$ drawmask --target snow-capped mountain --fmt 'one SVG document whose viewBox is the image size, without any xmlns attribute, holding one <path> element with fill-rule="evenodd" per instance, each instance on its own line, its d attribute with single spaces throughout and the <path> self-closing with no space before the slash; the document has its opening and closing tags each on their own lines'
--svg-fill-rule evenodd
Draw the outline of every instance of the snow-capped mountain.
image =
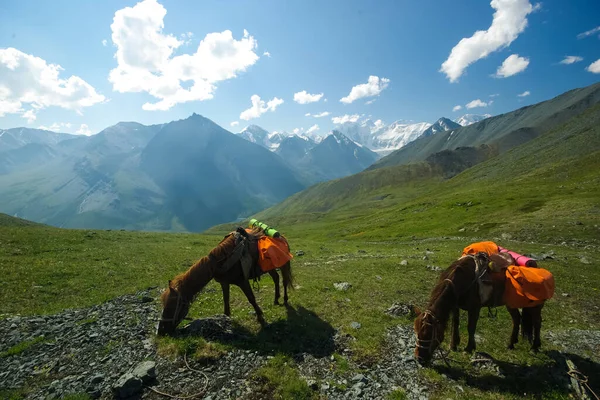
<svg viewBox="0 0 600 400">
<path fill-rule="evenodd" d="M 485 119 L 491 117 L 491 114 L 485 114 L 481 115 L 473 114 L 466 114 L 455 120 L 453 121 L 455 122 L 462 126 L 467 126 Z"/>
<path fill-rule="evenodd" d="M 398 121 L 390 125 L 386 125 L 380 120 L 373 121 L 369 119 L 354 123 L 345 123 L 335 128 L 340 132 L 357 143 L 362 145 L 381 155 L 384 155 L 396 150 L 419 137 L 423 132 L 432 125 L 429 123 L 405 123 Z"/>
<path fill-rule="evenodd" d="M 259 145 L 263 147 L 272 151 L 276 150 L 279 146 L 283 139 L 288 135 L 284 133 L 274 132 L 270 133 L 262 128 L 256 125 L 250 125 L 237 134 L 243 138 L 251 142 Z"/>
<path fill-rule="evenodd" d="M 453 121 L 448 119 L 449 118 L 442 117 L 432 125 L 428 129 L 423 132 L 422 136 L 427 137 L 435 134 L 439 132 L 448 131 L 456 129 L 461 127 L 461 125 Z"/>
</svg>

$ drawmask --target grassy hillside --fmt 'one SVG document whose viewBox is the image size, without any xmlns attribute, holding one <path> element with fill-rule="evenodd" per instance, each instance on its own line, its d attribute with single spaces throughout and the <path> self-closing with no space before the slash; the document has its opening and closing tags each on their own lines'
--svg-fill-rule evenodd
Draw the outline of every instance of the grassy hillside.
<svg viewBox="0 0 600 400">
<path fill-rule="evenodd" d="M 600 238 L 599 180 L 600 124 L 600 106 L 597 105 L 578 117 L 525 144 L 467 170 L 451 179 L 444 180 L 440 172 L 422 163 L 378 169 L 312 187 L 261 213 L 257 217 L 297 230 L 310 229 L 323 237 L 333 233 L 347 239 L 356 235 L 374 239 L 387 237 L 436 236 L 468 234 L 482 235 L 506 233 L 524 240 L 535 237 L 555 242 L 583 238 L 588 241 Z"/>
</svg>

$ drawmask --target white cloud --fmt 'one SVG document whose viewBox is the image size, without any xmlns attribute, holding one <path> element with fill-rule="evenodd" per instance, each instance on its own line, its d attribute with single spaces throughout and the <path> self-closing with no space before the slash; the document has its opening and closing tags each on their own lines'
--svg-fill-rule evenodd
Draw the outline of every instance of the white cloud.
<svg viewBox="0 0 600 400">
<path fill-rule="evenodd" d="M 346 115 L 348 114 L 338 117 L 333 117 L 331 121 L 335 124 L 342 124 L 350 122 L 353 123 L 357 121 L 360 117 L 360 116 L 356 114 L 352 115 Z"/>
<path fill-rule="evenodd" d="M 487 107 L 487 106 L 492 104 L 492 101 L 488 102 L 483 102 L 482 100 L 478 99 L 476 99 L 466 104 L 466 108 L 469 109 L 475 108 L 478 107 Z"/>
<path fill-rule="evenodd" d="M 351 90 L 348 96 L 341 98 L 340 102 L 347 104 L 349 104 L 361 98 L 378 96 L 384 89 L 388 87 L 390 80 L 386 78 L 380 78 L 376 76 L 369 76 L 367 83 L 354 86 Z"/>
<path fill-rule="evenodd" d="M 497 93 L 495 94 L 488 95 L 490 96 L 488 97 L 494 98 L 499 96 L 499 94 Z"/>
<path fill-rule="evenodd" d="M 307 130 L 307 134 L 310 134 L 316 132 L 318 129 L 319 131 L 319 126 L 316 124 L 312 126 Z"/>
<path fill-rule="evenodd" d="M 588 71 L 594 73 L 600 73 L 600 58 L 593 63 L 589 65 L 586 69 Z"/>
<path fill-rule="evenodd" d="M 600 26 L 597 27 L 590 30 L 577 35 L 577 37 L 578 39 L 582 39 L 586 37 L 590 36 L 598 32 L 600 32 Z"/>
<path fill-rule="evenodd" d="M 49 126 L 39 125 L 38 129 L 46 130 L 56 132 L 65 132 L 71 128 L 71 123 L 62 123 L 64 122 L 56 123 L 56 122 Z"/>
<path fill-rule="evenodd" d="M 322 112 L 318 114 L 314 114 L 313 116 L 314 118 L 318 118 L 325 117 L 330 115 L 330 112 Z"/>
<path fill-rule="evenodd" d="M 559 62 L 561 63 L 559 64 L 563 64 L 567 65 L 582 61 L 583 59 L 582 57 L 578 56 L 565 56 L 565 58 Z"/>
<path fill-rule="evenodd" d="M 529 64 L 529 58 L 521 57 L 517 54 L 513 54 L 506 58 L 500 67 L 498 67 L 495 77 L 502 78 L 506 78 L 517 74 L 525 70 Z"/>
<path fill-rule="evenodd" d="M 229 124 L 231 125 L 229 126 L 234 127 L 239 125 L 239 121 L 234 121 Z"/>
<path fill-rule="evenodd" d="M 257 118 L 261 115 L 269 111 L 275 111 L 279 105 L 283 104 L 283 100 L 276 97 L 266 103 L 257 95 L 253 95 L 251 98 L 252 106 L 248 109 L 244 111 L 240 114 L 240 119 L 246 120 Z"/>
<path fill-rule="evenodd" d="M 366 102 L 365 101 L 365 105 L 369 105 L 374 103 L 376 100 L 377 99 L 373 99 L 371 100 L 370 100 Z"/>
<path fill-rule="evenodd" d="M 37 118 L 36 114 L 34 109 L 30 109 L 22 114 L 21 117 L 27 119 L 27 123 L 30 124 L 32 124 Z"/>
<path fill-rule="evenodd" d="M 105 39 L 102 40 L 102 44 L 105 48 L 108 44 L 108 41 Z"/>
<path fill-rule="evenodd" d="M 7 114 L 23 114 L 29 112 L 23 110 L 24 105 L 29 105 L 36 110 L 54 106 L 80 112 L 84 108 L 105 101 L 105 97 L 97 93 L 94 88 L 78 76 L 71 76 L 67 79 L 62 79 L 58 76 L 63 69 L 60 65 L 49 64 L 43 59 L 22 52 L 14 48 L 0 49 L 0 118 Z"/>
<path fill-rule="evenodd" d="M 307 113 L 306 112 L 305 117 L 310 117 L 311 115 L 311 113 Z"/>
<path fill-rule="evenodd" d="M 374 125 L 376 129 L 380 129 L 384 127 L 385 125 L 385 124 L 381 119 L 374 121 Z"/>
<path fill-rule="evenodd" d="M 298 134 L 302 132 L 303 132 L 304 129 L 302 128 L 295 128 L 294 130 L 293 128 L 293 133 L 297 135 Z"/>
<path fill-rule="evenodd" d="M 74 133 L 78 134 L 88 136 L 92 135 L 90 134 L 92 133 L 87 124 L 81 124 L 79 129 Z"/>
<path fill-rule="evenodd" d="M 455 105 L 457 106 L 453 107 L 452 111 L 454 112 L 458 111 L 462 109 L 462 106 L 460 105 Z"/>
<path fill-rule="evenodd" d="M 265 56 L 269 58 L 271 58 L 271 56 L 270 52 L 266 51 L 262 54 Z"/>
<path fill-rule="evenodd" d="M 232 32 L 228 30 L 207 34 L 200 43 L 195 53 L 173 56 L 174 51 L 184 43 L 172 35 L 163 33 L 164 20 L 167 10 L 155 0 L 144 0 L 131 7 L 126 7 L 116 12 L 111 26 L 113 42 L 117 48 L 115 55 L 117 67 L 110 71 L 109 80 L 113 85 L 113 90 L 123 93 L 132 92 L 145 92 L 159 100 L 154 103 L 146 103 L 141 107 L 146 110 L 167 110 L 180 103 L 212 99 L 218 82 L 234 78 L 240 73 L 245 71 L 257 61 L 259 57 L 254 51 L 258 45 L 255 39 L 245 30 L 241 40 L 234 39 Z"/>
<path fill-rule="evenodd" d="M 516 95 L 519 97 L 525 97 L 530 95 L 531 94 L 530 91 L 524 91 L 523 93 Z"/>
<path fill-rule="evenodd" d="M 316 102 L 318 102 L 324 95 L 323 93 L 317 94 L 310 94 L 303 90 L 302 92 L 298 92 L 294 94 L 294 101 L 300 104 L 306 104 Z"/>
<path fill-rule="evenodd" d="M 471 37 L 461 39 L 457 45 L 452 49 L 448 58 L 442 65 L 440 71 L 444 73 L 451 82 L 456 82 L 464 72 L 468 66 L 481 59 L 486 57 L 493 52 L 508 46 L 527 28 L 527 16 L 538 8 L 531 5 L 528 0 L 492 0 L 490 4 L 494 10 L 492 25 L 485 31 L 476 31 Z"/>
</svg>

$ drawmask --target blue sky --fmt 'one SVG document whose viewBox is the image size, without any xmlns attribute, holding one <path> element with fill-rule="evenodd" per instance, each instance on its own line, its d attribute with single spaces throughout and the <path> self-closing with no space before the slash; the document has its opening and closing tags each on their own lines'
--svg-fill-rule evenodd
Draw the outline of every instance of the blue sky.
<svg viewBox="0 0 600 400">
<path fill-rule="evenodd" d="M 0 2 L 0 128 L 53 126 L 61 131 L 95 133 L 120 121 L 137 121 L 148 125 L 184 118 L 196 111 L 233 132 L 253 123 L 272 131 L 308 129 L 316 123 L 323 134 L 334 127 L 333 117 L 382 119 L 385 123 L 401 120 L 433 122 L 441 116 L 456 118 L 465 113 L 498 114 L 550 98 L 570 89 L 600 81 L 600 47 L 600 3 L 596 0 L 531 2 L 527 0 L 461 1 L 247 1 L 177 1 L 171 0 L 117 1 L 32 1 L 22 2 Z M 298 104 L 293 94 L 304 91 L 314 95 L 323 94 L 316 103 Z M 264 104 L 249 111 L 252 96 L 259 96 Z M 206 38 L 202 53 L 193 58 L 202 40 Z M 470 101 L 486 107 L 465 108 Z M 329 112 L 319 119 L 311 115 Z M 560 62 L 571 55 L 570 64 Z"/>
</svg>

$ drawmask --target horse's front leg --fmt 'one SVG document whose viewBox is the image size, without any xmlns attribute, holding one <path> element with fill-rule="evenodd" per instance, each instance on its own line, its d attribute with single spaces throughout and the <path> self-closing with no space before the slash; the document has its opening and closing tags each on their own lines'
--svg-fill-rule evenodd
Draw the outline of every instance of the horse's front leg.
<svg viewBox="0 0 600 400">
<path fill-rule="evenodd" d="M 230 285 L 227 283 L 221 283 L 221 286 L 223 295 L 224 309 L 224 313 L 226 316 L 230 316 Z"/>
<path fill-rule="evenodd" d="M 513 325 L 509 344 L 507 349 L 514 349 L 514 344 L 518 343 L 518 339 L 519 329 L 521 321 L 521 317 L 520 313 L 518 309 L 510 308 L 507 305 L 507 309 L 512 319 Z"/>
<path fill-rule="evenodd" d="M 451 344 L 450 346 L 452 351 L 457 351 L 457 349 L 460 343 L 459 322 L 460 311 L 459 307 L 455 307 L 452 312 L 453 312 L 452 327 L 452 331 Z"/>
<path fill-rule="evenodd" d="M 480 306 L 475 308 L 468 311 L 468 335 L 469 335 L 467 347 L 465 349 L 466 352 L 470 352 L 474 351 L 476 347 L 475 336 L 476 328 L 480 313 Z"/>
<path fill-rule="evenodd" d="M 272 277 L 275 287 L 275 294 L 274 305 L 279 305 L 280 291 L 279 279 L 279 275 L 276 270 L 272 270 L 268 272 L 271 277 Z"/>
<path fill-rule="evenodd" d="M 246 296 L 248 300 L 253 307 L 257 316 L 257 321 L 263 326 L 267 325 L 264 319 L 263 312 L 257 303 L 249 281 L 244 280 L 239 285 L 242 290 Z"/>
</svg>

